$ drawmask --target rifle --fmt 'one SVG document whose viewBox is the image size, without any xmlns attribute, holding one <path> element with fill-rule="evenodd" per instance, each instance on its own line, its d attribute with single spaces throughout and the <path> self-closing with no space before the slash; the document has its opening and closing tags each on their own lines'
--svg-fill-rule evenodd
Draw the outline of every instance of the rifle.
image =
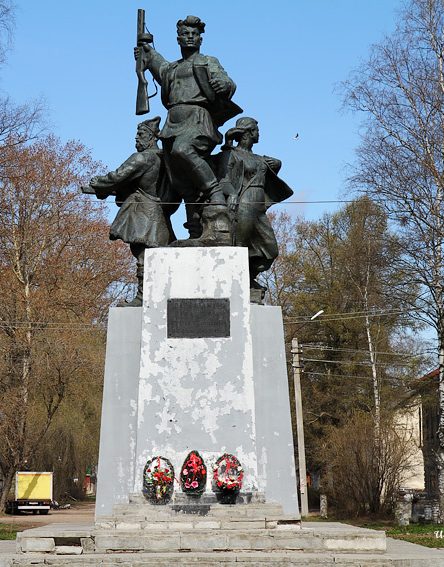
<svg viewBox="0 0 444 567">
<path fill-rule="evenodd" d="M 148 33 L 145 33 L 145 10 L 141 9 L 138 9 L 137 24 L 137 45 L 140 49 L 138 57 L 136 61 L 136 72 L 138 79 L 138 83 L 136 105 L 136 115 L 142 115 L 149 112 L 149 99 L 147 89 L 148 82 L 147 81 L 144 74 L 143 61 L 143 54 L 142 49 L 144 43 L 152 43 L 153 39 L 152 35 Z"/>
<path fill-rule="evenodd" d="M 80 188 L 82 192 L 82 193 L 86 194 L 95 195 L 99 199 L 106 199 L 108 195 L 109 196 L 116 196 L 116 194 L 115 190 L 98 189 L 98 190 L 92 187 L 91 188 L 91 184 L 86 186 L 81 186 Z"/>
</svg>

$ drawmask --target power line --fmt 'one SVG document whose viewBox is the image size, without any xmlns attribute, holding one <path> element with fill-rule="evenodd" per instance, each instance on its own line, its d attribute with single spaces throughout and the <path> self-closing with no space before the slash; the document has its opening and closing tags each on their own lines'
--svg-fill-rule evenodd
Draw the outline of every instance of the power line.
<svg viewBox="0 0 444 567">
<path fill-rule="evenodd" d="M 355 200 L 317 200 L 307 201 L 303 200 L 283 201 L 271 201 L 267 200 L 267 204 L 273 205 L 302 204 L 336 204 L 351 203 Z M 194 205 L 212 205 L 212 203 L 199 201 L 194 202 L 174 201 L 161 201 L 160 204 L 165 205 L 183 205 L 187 204 Z M 116 203 L 107 202 L 104 200 L 96 200 L 88 199 L 88 202 L 96 204 L 105 204 L 110 205 Z M 249 204 L 264 204 L 264 201 L 248 201 Z M 138 202 L 125 203 L 133 206 L 134 205 L 144 205 L 144 203 Z M 77 196 L 72 199 L 84 201 L 84 199 L 79 196 Z"/>
<path fill-rule="evenodd" d="M 369 351 L 364 349 L 358 349 L 340 348 L 325 346 L 305 344 L 301 344 L 301 347 L 307 350 L 315 350 L 334 351 L 361 354 L 368 354 Z M 417 358 L 425 355 L 429 352 L 423 352 L 413 355 L 403 352 L 374 351 L 374 354 L 381 355 L 400 356 L 410 358 Z"/>
<path fill-rule="evenodd" d="M 71 321 L 31 321 L 9 320 L 0 320 L 0 324 L 19 325 L 49 325 L 53 324 L 60 325 L 80 325 L 93 326 L 97 324 L 91 323 L 86 323 Z"/>
<path fill-rule="evenodd" d="M 105 327 L 99 324 L 77 323 L 51 322 L 37 322 L 15 321 L 17 322 L 0 321 L 0 329 L 46 330 L 74 330 L 97 331 L 104 331 Z"/>
<path fill-rule="evenodd" d="M 350 378 L 357 379 L 369 380 L 373 381 L 373 378 L 368 376 L 364 376 L 340 374 L 323 373 L 306 371 L 304 369 L 303 373 L 307 375 L 327 376 L 328 377 Z"/>
<path fill-rule="evenodd" d="M 341 317 L 329 317 L 328 315 L 324 317 L 313 320 L 315 321 L 307 320 L 297 320 L 293 321 L 286 317 L 283 323 L 288 325 L 292 324 L 318 322 L 327 322 L 344 321 L 357 319 L 361 319 L 367 317 L 388 317 L 394 315 L 399 315 L 409 313 L 416 311 L 420 311 L 420 309 L 412 309 L 408 310 L 390 311 L 378 313 L 368 313 L 361 315 L 351 315 L 345 314 Z"/>
<path fill-rule="evenodd" d="M 372 365 L 370 362 L 364 362 L 345 360 L 336 360 L 338 361 L 333 360 L 317 359 L 312 359 L 304 357 L 304 362 L 313 362 L 328 363 L 337 364 L 358 365 L 365 366 L 371 369 Z M 381 363 L 375 362 L 375 366 L 386 368 L 391 368 L 397 366 L 402 367 L 406 367 L 407 363 L 406 364 L 394 363 L 396 364 Z"/>
<path fill-rule="evenodd" d="M 379 309 L 378 311 L 372 310 L 368 310 L 352 311 L 333 313 L 329 313 L 316 320 L 323 320 L 327 317 L 347 315 L 369 314 L 380 313 L 387 313 L 395 311 L 400 311 L 393 309 Z M 298 322 L 311 321 L 313 319 L 309 316 L 288 316 L 287 319 L 293 319 L 291 318 L 298 319 L 297 323 Z M 413 308 L 404 311 L 419 310 L 419 308 Z"/>
</svg>

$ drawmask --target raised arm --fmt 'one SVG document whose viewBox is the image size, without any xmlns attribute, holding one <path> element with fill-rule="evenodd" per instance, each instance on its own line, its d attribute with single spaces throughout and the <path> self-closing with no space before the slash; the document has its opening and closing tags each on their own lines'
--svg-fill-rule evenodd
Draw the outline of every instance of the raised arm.
<svg viewBox="0 0 444 567">
<path fill-rule="evenodd" d="M 161 85 L 163 73 L 169 62 L 148 43 L 144 43 L 141 47 L 134 47 L 134 54 L 136 60 L 137 60 L 139 53 L 142 52 L 142 61 L 144 70 L 149 70 L 153 76 L 156 81 Z"/>
<path fill-rule="evenodd" d="M 124 186 L 127 186 L 137 179 L 143 174 L 147 167 L 146 158 L 140 153 L 137 152 L 133 154 L 115 170 L 109 172 L 105 175 L 93 177 L 90 182 L 90 187 L 94 189 L 94 191 L 99 199 L 104 199 L 108 196 L 114 193 L 120 188 Z"/>
</svg>

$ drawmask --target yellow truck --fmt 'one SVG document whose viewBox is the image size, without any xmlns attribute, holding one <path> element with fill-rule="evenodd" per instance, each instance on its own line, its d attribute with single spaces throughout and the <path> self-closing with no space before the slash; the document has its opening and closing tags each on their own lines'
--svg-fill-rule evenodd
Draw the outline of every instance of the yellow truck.
<svg viewBox="0 0 444 567">
<path fill-rule="evenodd" d="M 39 472 L 17 471 L 15 481 L 15 500 L 8 500 L 6 507 L 6 512 L 13 514 L 25 511 L 30 511 L 36 514 L 48 514 L 53 498 L 53 472 Z"/>
</svg>

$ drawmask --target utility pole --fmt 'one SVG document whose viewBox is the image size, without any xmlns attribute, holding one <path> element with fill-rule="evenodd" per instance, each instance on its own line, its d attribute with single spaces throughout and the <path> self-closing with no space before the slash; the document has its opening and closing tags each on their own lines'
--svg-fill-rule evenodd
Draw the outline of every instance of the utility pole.
<svg viewBox="0 0 444 567">
<path fill-rule="evenodd" d="M 308 497 L 306 477 L 306 467 L 305 446 L 302 403 L 301 386 L 302 355 L 297 338 L 292 338 L 292 353 L 293 357 L 292 361 L 294 382 L 295 407 L 296 413 L 297 440 L 299 469 L 299 476 L 301 503 L 301 516 L 308 516 Z"/>
</svg>

